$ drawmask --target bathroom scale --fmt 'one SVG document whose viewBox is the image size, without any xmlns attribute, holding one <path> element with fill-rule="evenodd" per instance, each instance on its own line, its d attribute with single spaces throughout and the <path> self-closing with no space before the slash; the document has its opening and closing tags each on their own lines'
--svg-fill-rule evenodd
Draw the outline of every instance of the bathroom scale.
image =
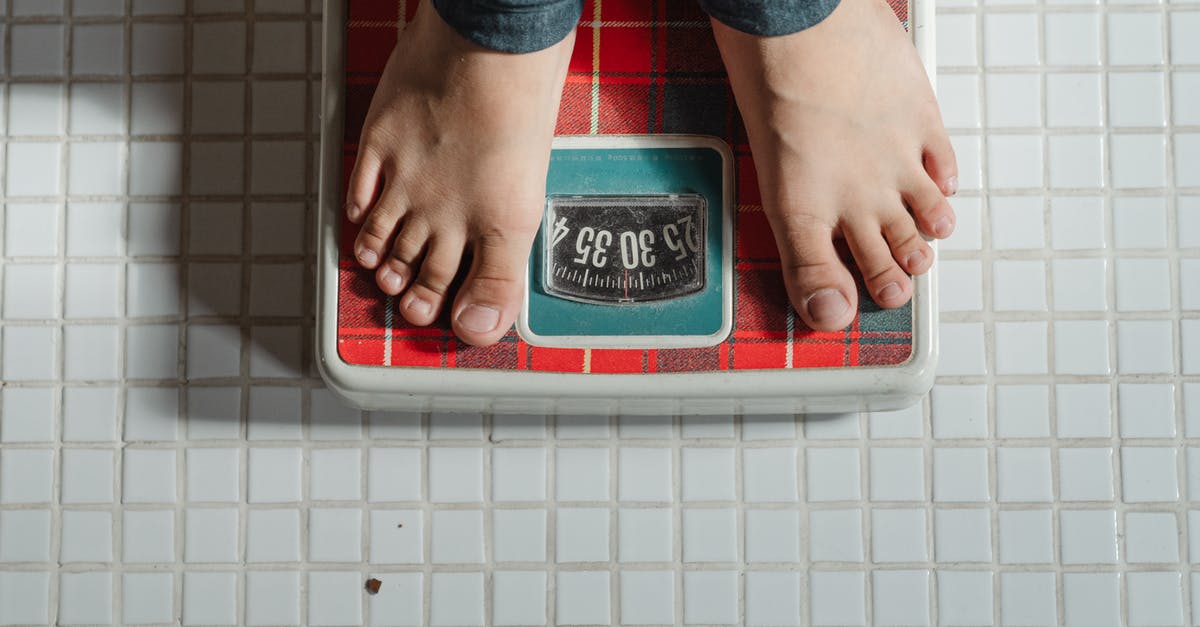
<svg viewBox="0 0 1200 627">
<path fill-rule="evenodd" d="M 860 287 L 859 311 L 851 326 L 833 333 L 808 329 L 786 299 L 777 249 L 761 206 L 751 153 L 707 19 L 693 1 L 595 0 L 586 3 L 566 81 L 548 173 L 543 219 L 529 258 L 524 301 L 518 321 L 496 345 L 475 348 L 456 339 L 445 316 L 429 327 L 410 326 L 375 284 L 373 272 L 358 267 L 351 248 L 358 229 L 343 216 L 344 185 L 356 157 L 360 132 L 376 85 L 400 29 L 416 10 L 415 1 L 331 0 L 326 4 L 318 257 L 317 362 L 329 387 L 353 404 L 371 409 L 580 414 L 723 414 L 823 412 L 897 409 L 918 401 L 932 386 L 936 352 L 936 312 L 933 271 L 915 278 L 913 299 L 901 309 L 880 310 Z M 891 0 L 891 5 L 932 73 L 932 1 Z"/>
</svg>

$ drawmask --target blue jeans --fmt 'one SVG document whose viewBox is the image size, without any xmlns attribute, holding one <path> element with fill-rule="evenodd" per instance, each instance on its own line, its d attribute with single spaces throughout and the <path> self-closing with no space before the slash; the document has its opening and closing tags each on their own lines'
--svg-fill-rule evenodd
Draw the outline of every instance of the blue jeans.
<svg viewBox="0 0 1200 627">
<path fill-rule="evenodd" d="M 432 0 L 433 5 L 443 19 L 465 38 L 488 49 L 511 53 L 527 53 L 547 48 L 562 40 L 574 29 L 581 17 L 583 0 Z M 698 0 L 698 4 L 713 18 L 734 29 L 757 36 L 774 36 L 794 33 L 816 24 L 829 15 L 838 4 L 838 0 Z"/>
</svg>

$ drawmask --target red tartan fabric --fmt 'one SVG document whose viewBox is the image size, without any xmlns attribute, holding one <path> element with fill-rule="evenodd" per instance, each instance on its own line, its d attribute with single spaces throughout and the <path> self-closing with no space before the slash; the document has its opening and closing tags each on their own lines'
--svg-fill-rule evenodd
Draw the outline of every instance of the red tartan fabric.
<svg viewBox="0 0 1200 627">
<path fill-rule="evenodd" d="M 352 258 L 353 225 L 343 220 L 340 259 L 338 325 L 339 355 L 348 364 L 403 367 L 462 368 L 582 373 L 644 373 L 890 365 L 904 363 L 911 355 L 912 319 L 910 307 L 881 312 L 863 293 L 859 315 L 848 329 L 834 333 L 814 332 L 792 313 L 781 280 L 778 252 L 763 213 L 749 148 L 706 17 L 690 0 L 595 0 L 585 5 L 558 120 L 558 134 L 696 133 L 719 136 L 732 146 L 736 156 L 738 210 L 735 219 L 735 325 L 727 341 L 709 348 L 644 350 L 547 348 L 528 345 L 513 330 L 492 347 L 473 347 L 457 342 L 444 318 L 430 328 L 413 328 L 394 312 L 394 304 L 375 287 L 372 274 L 359 268 Z M 400 27 L 415 11 L 416 1 L 348 0 L 344 150 L 344 174 L 351 172 L 362 124 L 375 87 Z M 888 0 L 898 18 L 907 25 L 908 0 Z M 597 92 L 598 108 L 593 116 L 593 88 Z"/>
</svg>

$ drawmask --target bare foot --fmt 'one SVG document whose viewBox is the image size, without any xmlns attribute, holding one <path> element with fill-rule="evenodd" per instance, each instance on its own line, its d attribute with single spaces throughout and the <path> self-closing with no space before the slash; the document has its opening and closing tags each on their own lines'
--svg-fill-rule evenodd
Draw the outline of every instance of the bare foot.
<svg viewBox="0 0 1200 627">
<path fill-rule="evenodd" d="M 470 269 L 450 311 L 454 333 L 470 345 L 494 344 L 511 326 L 520 308 L 528 255 L 540 221 L 553 132 L 574 35 L 543 51 L 517 55 L 488 51 L 462 38 L 425 2 L 412 22 L 403 30 L 387 64 L 364 125 L 357 161 L 349 182 L 346 209 L 349 220 L 362 226 L 355 243 L 355 254 L 361 266 L 376 270 L 376 282 L 385 293 L 398 296 L 398 311 L 412 325 L 432 324 L 445 304 L 447 292 L 467 253 L 472 257 Z"/>
<path fill-rule="evenodd" d="M 831 331 L 846 327 L 857 313 L 857 291 L 851 275 L 834 250 L 833 239 L 844 237 L 874 300 L 884 309 L 904 305 L 912 295 L 911 275 L 928 271 L 934 254 L 917 230 L 937 239 L 951 234 L 955 217 L 945 197 L 957 191 L 957 166 L 928 78 L 909 38 L 887 5 L 879 0 L 844 0 L 823 22 L 797 33 L 778 37 L 755 37 L 732 29 L 714 20 L 713 27 L 747 130 L 757 168 L 763 203 L 779 248 L 788 296 L 803 320 L 813 329 Z"/>
</svg>

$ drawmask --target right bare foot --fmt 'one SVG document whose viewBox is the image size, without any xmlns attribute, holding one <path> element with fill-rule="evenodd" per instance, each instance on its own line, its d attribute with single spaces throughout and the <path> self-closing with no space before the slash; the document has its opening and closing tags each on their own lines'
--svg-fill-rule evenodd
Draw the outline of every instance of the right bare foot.
<svg viewBox="0 0 1200 627">
<path fill-rule="evenodd" d="M 349 182 L 345 209 L 351 222 L 362 225 L 355 243 L 355 256 L 363 267 L 376 270 L 376 281 L 383 291 L 398 298 L 398 311 L 409 323 L 420 326 L 431 324 L 444 306 L 448 289 L 468 251 L 474 260 L 450 312 L 454 334 L 469 344 L 486 345 L 498 341 L 513 323 L 520 308 L 528 255 L 541 218 L 550 150 L 561 94 L 575 33 L 549 48 L 528 54 L 508 54 L 487 50 L 460 37 L 426 1 L 400 36 L 388 62 L 365 121 L 357 160 Z"/>
</svg>

